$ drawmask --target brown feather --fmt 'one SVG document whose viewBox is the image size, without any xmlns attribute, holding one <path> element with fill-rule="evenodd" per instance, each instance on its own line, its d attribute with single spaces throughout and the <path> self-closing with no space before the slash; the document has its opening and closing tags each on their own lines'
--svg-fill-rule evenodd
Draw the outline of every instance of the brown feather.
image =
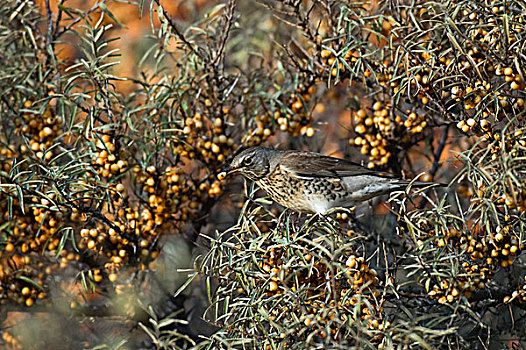
<svg viewBox="0 0 526 350">
<path fill-rule="evenodd" d="M 317 153 L 301 151 L 285 151 L 281 158 L 279 164 L 282 169 L 290 171 L 294 173 L 298 176 L 311 177 L 335 177 L 339 178 L 356 176 L 361 175 L 371 175 L 386 178 L 396 178 L 391 174 L 368 169 L 358 164 L 342 159 L 322 155 Z"/>
</svg>

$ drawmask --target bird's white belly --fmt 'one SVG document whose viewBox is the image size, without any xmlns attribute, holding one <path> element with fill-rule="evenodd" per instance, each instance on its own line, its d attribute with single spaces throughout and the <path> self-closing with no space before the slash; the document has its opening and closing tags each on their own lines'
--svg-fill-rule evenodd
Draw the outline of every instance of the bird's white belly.
<svg viewBox="0 0 526 350">
<path fill-rule="evenodd" d="M 298 200 L 302 202 L 302 204 L 308 211 L 320 214 L 324 213 L 333 207 L 335 203 L 328 200 L 326 196 L 322 195 L 316 195 L 310 194 Z"/>
</svg>

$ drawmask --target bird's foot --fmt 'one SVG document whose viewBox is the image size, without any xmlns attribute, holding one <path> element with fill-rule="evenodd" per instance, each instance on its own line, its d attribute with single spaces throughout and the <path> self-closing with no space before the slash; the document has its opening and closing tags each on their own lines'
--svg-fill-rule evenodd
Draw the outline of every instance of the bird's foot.
<svg viewBox="0 0 526 350">
<path fill-rule="evenodd" d="M 323 226 L 327 226 L 333 228 L 342 228 L 344 224 L 349 224 L 355 221 L 354 214 L 354 207 L 350 208 L 340 207 L 335 207 L 337 208 L 332 208 L 324 213 L 309 214 L 304 224 L 304 227 Z"/>
</svg>

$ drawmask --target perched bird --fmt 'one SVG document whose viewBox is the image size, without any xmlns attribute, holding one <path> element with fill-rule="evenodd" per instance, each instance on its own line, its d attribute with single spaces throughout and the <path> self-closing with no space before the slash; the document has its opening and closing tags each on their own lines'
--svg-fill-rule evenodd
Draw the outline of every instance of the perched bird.
<svg viewBox="0 0 526 350">
<path fill-rule="evenodd" d="M 227 175 L 238 172 L 247 178 L 254 181 L 275 201 L 283 206 L 299 212 L 316 213 L 324 213 L 332 208 L 349 206 L 392 191 L 404 189 L 411 182 L 396 177 L 388 173 L 371 170 L 349 161 L 312 152 L 288 150 L 277 150 L 260 147 L 253 147 L 242 152 L 234 158 L 229 168 L 225 170 Z M 413 182 L 414 187 L 430 186 L 431 183 Z"/>
</svg>

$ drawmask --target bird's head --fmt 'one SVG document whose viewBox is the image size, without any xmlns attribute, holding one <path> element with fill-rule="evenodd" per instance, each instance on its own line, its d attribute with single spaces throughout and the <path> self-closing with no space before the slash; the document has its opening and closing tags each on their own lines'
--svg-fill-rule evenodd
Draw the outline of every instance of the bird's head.
<svg viewBox="0 0 526 350">
<path fill-rule="evenodd" d="M 254 147 L 243 151 L 234 158 L 230 166 L 226 171 L 227 175 L 238 172 L 251 180 L 256 181 L 270 173 L 271 169 L 271 156 L 278 151 L 260 147 Z"/>
</svg>

